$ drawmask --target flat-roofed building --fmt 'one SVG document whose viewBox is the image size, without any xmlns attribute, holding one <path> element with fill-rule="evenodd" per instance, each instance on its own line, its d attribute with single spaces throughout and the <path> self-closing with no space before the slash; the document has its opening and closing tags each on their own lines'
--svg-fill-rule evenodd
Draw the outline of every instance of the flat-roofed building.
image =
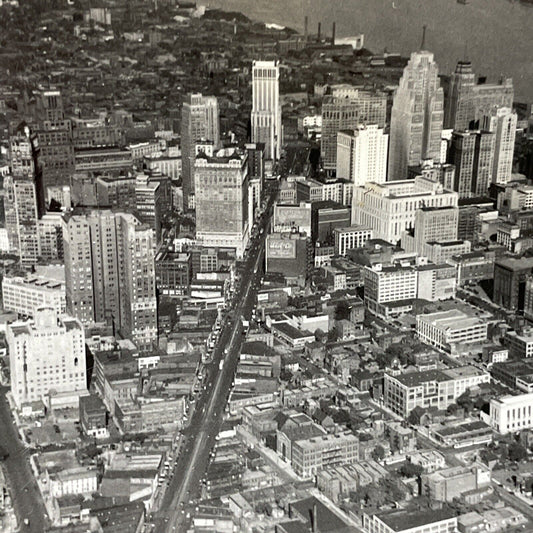
<svg viewBox="0 0 533 533">
<path fill-rule="evenodd" d="M 372 515 L 363 514 L 363 527 L 367 533 L 454 533 L 457 529 L 457 518 L 454 511 L 448 509 L 421 511 L 405 510 L 406 509 L 389 511 Z"/>
<path fill-rule="evenodd" d="M 467 314 L 457 310 L 451 310 L 423 315 L 416 316 L 417 324 L 417 334 L 420 340 L 425 343 L 449 352 L 453 352 L 458 345 L 474 344 L 483 342 L 487 340 L 488 325 L 486 320 L 473 316 Z"/>
<path fill-rule="evenodd" d="M 509 350 L 510 357 L 516 359 L 533 357 L 533 329 L 526 329 L 519 331 L 508 331 L 505 338 L 505 343 Z"/>
<path fill-rule="evenodd" d="M 66 296 L 65 283 L 58 281 L 36 276 L 16 277 L 3 277 L 2 284 L 3 305 L 5 310 L 12 311 L 26 317 L 33 317 L 36 310 L 40 307 L 53 307 L 59 315 L 66 313 Z"/>
<path fill-rule="evenodd" d="M 445 189 L 441 183 L 422 176 L 418 176 L 413 180 L 401 180 L 379 184 L 370 182 L 361 187 L 354 187 L 352 205 L 352 224 L 361 224 L 371 227 L 374 232 L 374 238 L 382 239 L 388 242 L 396 243 L 401 239 L 404 231 L 414 229 L 416 212 L 423 207 L 456 207 L 458 203 L 458 196 L 456 192 Z"/>
<path fill-rule="evenodd" d="M 435 407 L 440 410 L 446 409 L 451 403 L 468 389 L 490 382 L 490 375 L 471 366 L 465 366 L 447 370 L 432 370 L 402 374 L 394 376 L 388 373 L 384 374 L 384 401 L 386 406 L 398 415 L 406 417 L 416 407 L 424 408 Z"/>
<path fill-rule="evenodd" d="M 323 469 L 331 466 L 351 464 L 357 462 L 359 455 L 359 441 L 357 437 L 351 433 L 338 433 L 313 437 L 308 439 L 296 440 L 292 445 L 292 459 L 291 463 L 295 472 L 302 477 L 307 478 L 314 476 Z"/>
<path fill-rule="evenodd" d="M 499 433 L 504 434 L 511 432 L 515 433 L 527 429 L 533 428 L 533 393 L 498 398 L 493 398 L 490 402 L 490 423 L 494 430 L 498 431 Z"/>
<path fill-rule="evenodd" d="M 363 247 L 367 241 L 373 238 L 373 232 L 371 228 L 361 225 L 355 225 L 346 227 L 334 229 L 335 251 L 335 255 L 346 256 L 348 250 Z"/>
</svg>

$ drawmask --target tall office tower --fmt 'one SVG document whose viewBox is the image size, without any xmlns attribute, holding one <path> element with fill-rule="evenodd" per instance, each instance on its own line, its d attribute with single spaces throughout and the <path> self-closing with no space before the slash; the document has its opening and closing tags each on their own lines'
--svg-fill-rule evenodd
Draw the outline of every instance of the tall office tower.
<svg viewBox="0 0 533 533">
<path fill-rule="evenodd" d="M 85 337 L 82 325 L 77 319 L 65 316 L 58 318 L 55 308 L 44 307 L 36 311 L 34 320 L 23 322 L 16 322 L 7 326 L 6 337 L 9 348 L 11 390 L 15 403 L 19 409 L 27 402 L 43 400 L 45 396 L 52 392 L 59 393 L 65 392 L 83 394 L 87 389 L 85 349 Z"/>
<path fill-rule="evenodd" d="M 493 107 L 482 116 L 481 123 L 483 128 L 495 134 L 494 160 L 492 171 L 492 182 L 498 184 L 506 183 L 510 181 L 512 172 L 513 159 L 517 122 L 517 114 L 511 108 L 505 107 Z"/>
<path fill-rule="evenodd" d="M 456 241 L 458 233 L 458 223 L 459 211 L 457 207 L 433 207 L 418 209 L 415 214 L 415 222 L 414 222 L 416 249 L 422 250 L 425 243 Z"/>
<path fill-rule="evenodd" d="M 495 134 L 485 131 L 455 131 L 452 135 L 452 140 L 448 156 L 448 161 L 455 166 L 454 190 L 458 192 L 460 198 L 466 198 L 486 195 L 492 179 L 495 142 Z"/>
<path fill-rule="evenodd" d="M 156 304 L 153 230 L 131 214 L 106 210 L 90 210 L 76 209 L 63 217 L 64 256 L 67 300 L 67 311 L 85 324 L 110 320 L 122 335 L 133 340 L 140 350 L 150 350 L 157 342 L 157 317 Z"/>
<path fill-rule="evenodd" d="M 155 240 L 154 245 L 159 244 L 161 237 L 161 227 L 162 205 L 161 188 L 159 182 L 152 180 L 146 174 L 138 174 L 136 177 L 135 189 L 136 201 L 136 207 L 141 221 L 148 223 L 154 231 Z"/>
<path fill-rule="evenodd" d="M 248 177 L 247 157 L 235 154 L 228 157 L 209 157 L 202 154 L 196 160 L 195 166 L 196 238 L 203 246 L 228 247 L 235 248 L 237 257 L 242 258 L 249 238 Z"/>
<path fill-rule="evenodd" d="M 459 61 L 454 72 L 451 77 L 449 89 L 445 104 L 445 112 L 444 127 L 457 130 L 465 130 L 471 128 L 471 122 L 479 120 L 484 112 L 494 106 L 507 107 L 512 107 L 514 95 L 514 91 L 512 79 L 506 79 L 497 84 L 477 83 L 470 61 Z"/>
<path fill-rule="evenodd" d="M 265 143 L 265 158 L 276 160 L 281 156 L 282 132 L 281 105 L 279 99 L 279 63 L 275 61 L 254 61 L 252 67 L 252 101 L 251 124 L 251 142 L 256 143 Z"/>
<path fill-rule="evenodd" d="M 337 145 L 337 135 L 339 131 L 356 129 L 358 125 L 367 124 L 374 124 L 381 128 L 385 126 L 386 114 L 386 96 L 381 94 L 375 94 L 350 87 L 343 86 L 343 90 L 333 88 L 332 94 L 324 97 L 322 107 L 321 155 L 324 169 L 331 172 L 336 169 Z"/>
<path fill-rule="evenodd" d="M 63 120 L 65 115 L 62 95 L 60 91 L 56 89 L 48 89 L 40 88 L 33 91 L 35 99 L 36 117 L 39 121 L 44 121 L 57 122 Z"/>
<path fill-rule="evenodd" d="M 441 144 L 441 135 L 443 123 L 443 93 L 438 76 L 438 68 L 433 58 L 433 54 L 425 51 L 413 52 L 404 70 L 394 97 L 391 116 L 389 161 L 388 170 L 388 181 L 406 179 L 408 167 L 419 165 L 423 159 L 440 160 Z"/>
<path fill-rule="evenodd" d="M 39 244 L 37 230 L 38 218 L 36 185 L 33 176 L 13 176 L 9 175 L 4 178 L 4 187 L 5 191 L 4 204 L 6 227 L 10 249 L 19 255 L 21 266 L 30 267 L 36 264 L 39 256 Z"/>
<path fill-rule="evenodd" d="M 189 209 L 189 197 L 194 194 L 194 162 L 196 154 L 196 145 L 197 141 L 204 140 L 211 141 L 217 148 L 220 142 L 219 121 L 219 109 L 216 97 L 208 96 L 204 96 L 201 94 L 187 94 L 182 108 L 181 129 L 182 172 L 184 203 L 185 209 Z"/>
<path fill-rule="evenodd" d="M 420 175 L 415 178 L 408 180 L 389 182 L 382 184 L 368 183 L 362 187 L 355 187 L 352 205 L 352 224 L 360 224 L 369 227 L 373 230 L 374 238 L 396 243 L 402 236 L 404 231 L 410 230 L 414 227 L 416 211 L 423 207 L 457 207 L 458 201 L 458 193 L 444 189 L 442 184 L 432 179 Z"/>
<path fill-rule="evenodd" d="M 36 188 L 36 196 L 38 216 L 42 216 L 46 210 L 44 187 L 42 179 L 42 170 L 39 160 L 39 153 L 40 151 L 37 136 L 25 122 L 15 125 L 10 125 L 9 148 L 9 164 L 13 176 L 30 178 L 34 181 Z"/>
<path fill-rule="evenodd" d="M 375 125 L 361 126 L 354 130 L 339 132 L 337 138 L 337 177 L 346 179 L 353 182 L 355 186 L 360 186 L 370 181 L 378 183 L 382 183 L 386 181 L 388 144 L 388 134 L 384 134 L 384 130 Z"/>
<path fill-rule="evenodd" d="M 35 103 L 35 123 L 33 128 L 37 136 L 39 145 L 39 163 L 42 170 L 43 187 L 45 198 L 47 203 L 52 199 L 47 189 L 54 186 L 68 185 L 69 179 L 75 167 L 75 161 L 71 120 L 65 117 L 64 106 L 61 91 L 53 89 L 39 89 L 34 91 Z"/>
<path fill-rule="evenodd" d="M 62 213 L 58 212 L 51 212 L 46 214 L 37 222 L 37 232 L 39 247 L 39 257 L 47 261 L 63 260 L 63 246 L 62 223 Z"/>
</svg>

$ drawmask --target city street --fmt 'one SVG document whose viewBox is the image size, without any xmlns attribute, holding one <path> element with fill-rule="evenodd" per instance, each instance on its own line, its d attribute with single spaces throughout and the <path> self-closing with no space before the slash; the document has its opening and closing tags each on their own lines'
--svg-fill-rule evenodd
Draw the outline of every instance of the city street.
<svg viewBox="0 0 533 533">
<path fill-rule="evenodd" d="M 6 387 L 0 387 L 0 424 L 2 428 L 0 435 L 0 445 L 6 449 L 10 456 L 4 462 L 10 484 L 13 503 L 19 522 L 21 532 L 43 533 L 46 528 L 47 521 L 45 508 L 39 490 L 29 463 L 29 456 L 32 450 L 26 447 L 20 438 L 13 419 L 10 406 L 5 395 L 10 390 Z M 29 526 L 22 523 L 25 518 L 29 519 Z"/>
<path fill-rule="evenodd" d="M 265 214 L 260 222 L 257 235 L 245 257 L 245 261 L 235 302 L 224 323 L 218 344 L 214 352 L 212 360 L 207 366 L 206 388 L 198 399 L 189 425 L 185 430 L 183 450 L 177 460 L 172 481 L 166 491 L 161 507 L 154 520 L 154 531 L 160 532 L 185 531 L 191 518 L 186 506 L 200 495 L 201 480 L 207 469 L 210 453 L 222 424 L 225 407 L 239 359 L 240 347 L 243 341 L 241 318 L 250 319 L 262 266 L 264 254 L 264 244 L 268 229 L 275 192 L 270 197 Z M 224 361 L 221 368 L 220 361 Z"/>
</svg>

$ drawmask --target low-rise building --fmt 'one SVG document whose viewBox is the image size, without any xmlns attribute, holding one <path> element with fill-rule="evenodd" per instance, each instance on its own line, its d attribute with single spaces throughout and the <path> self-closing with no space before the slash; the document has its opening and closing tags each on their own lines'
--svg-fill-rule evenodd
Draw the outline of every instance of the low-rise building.
<svg viewBox="0 0 533 533">
<path fill-rule="evenodd" d="M 512 358 L 519 359 L 533 357 L 533 329 L 526 329 L 519 331 L 508 331 L 505 337 L 505 343 L 509 350 L 509 354 Z"/>
<path fill-rule="evenodd" d="M 417 334 L 420 340 L 425 343 L 448 352 L 454 353 L 461 348 L 461 346 L 481 343 L 487 340 L 488 326 L 487 321 L 475 316 L 469 315 L 458 310 L 450 310 L 448 311 L 438 312 L 425 315 L 417 315 Z"/>
<path fill-rule="evenodd" d="M 456 531 L 457 525 L 457 518 L 453 510 L 448 509 L 421 511 L 408 510 L 405 509 L 401 510 L 389 511 L 371 515 L 363 514 L 363 527 L 367 533 L 452 533 Z"/>
<path fill-rule="evenodd" d="M 82 428 L 85 434 L 91 436 L 98 438 L 107 438 L 109 435 L 106 422 L 106 408 L 102 401 L 98 396 L 93 394 L 83 397 L 81 397 L 79 402 L 80 422 Z"/>
<path fill-rule="evenodd" d="M 373 238 L 373 232 L 371 228 L 361 225 L 354 225 L 349 227 L 337 228 L 333 230 L 335 242 L 334 248 L 335 250 L 335 255 L 346 256 L 348 250 L 351 249 L 361 248 L 365 245 L 367 241 Z"/>
<path fill-rule="evenodd" d="M 357 462 L 359 455 L 359 442 L 357 437 L 351 433 L 339 433 L 318 436 L 307 439 L 299 439 L 292 443 L 292 459 L 291 464 L 295 472 L 302 477 L 307 478 L 314 476 L 321 470 L 330 466 L 351 464 Z"/>
<path fill-rule="evenodd" d="M 490 402 L 490 423 L 493 428 L 501 434 L 505 434 L 510 432 L 514 433 L 523 430 L 533 428 L 533 418 L 532 414 L 533 404 L 533 392 L 526 394 L 521 394 L 514 396 L 508 396 L 500 398 L 493 398 Z"/>
<path fill-rule="evenodd" d="M 422 372 L 413 372 L 394 376 L 388 373 L 384 374 L 384 401 L 386 406 L 398 415 L 405 417 L 416 407 L 426 408 L 435 407 L 440 410 L 445 409 L 467 390 L 475 387 L 481 384 L 490 382 L 490 375 L 471 366 L 466 366 L 447 370 L 430 370 Z"/>
<path fill-rule="evenodd" d="M 6 311 L 13 311 L 22 316 L 29 317 L 33 317 L 37 308 L 42 307 L 50 307 L 56 310 L 58 315 L 66 313 L 66 294 L 65 283 L 60 281 L 49 279 L 44 277 L 34 276 L 21 277 L 17 276 L 5 276 L 2 281 L 2 292 L 3 306 Z"/>
</svg>

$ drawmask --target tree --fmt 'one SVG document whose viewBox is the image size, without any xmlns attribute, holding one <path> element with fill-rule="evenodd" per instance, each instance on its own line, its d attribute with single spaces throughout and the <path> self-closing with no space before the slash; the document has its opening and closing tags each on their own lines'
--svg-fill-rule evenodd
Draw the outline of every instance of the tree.
<svg viewBox="0 0 533 533">
<path fill-rule="evenodd" d="M 339 333 L 337 328 L 334 326 L 328 331 L 328 335 L 327 336 L 328 342 L 335 342 L 337 341 L 339 337 Z"/>
<path fill-rule="evenodd" d="M 351 308 L 347 303 L 345 300 L 341 300 L 336 306 L 335 311 L 335 320 L 339 320 L 348 319 L 350 318 L 350 314 Z"/>
<path fill-rule="evenodd" d="M 318 328 L 319 329 L 316 329 L 314 333 L 315 339 L 318 342 L 323 342 L 326 336 L 326 334 L 322 329 Z"/>
<path fill-rule="evenodd" d="M 527 458 L 527 451 L 523 445 L 517 442 L 514 442 L 509 445 L 508 450 L 508 456 L 511 461 L 519 462 Z"/>
<path fill-rule="evenodd" d="M 464 393 L 458 397 L 456 401 L 457 405 L 465 410 L 465 412 L 469 412 L 472 409 L 473 405 L 473 401 L 471 397 L 470 389 L 466 389 Z"/>
<path fill-rule="evenodd" d="M 372 453 L 372 458 L 376 461 L 382 461 L 385 456 L 385 452 L 384 448 L 380 445 L 378 444 L 374 449 Z"/>
<path fill-rule="evenodd" d="M 422 474 L 424 470 L 422 466 L 408 462 L 407 462 L 402 465 L 398 471 L 399 474 L 404 477 L 414 477 L 418 476 Z"/>
<path fill-rule="evenodd" d="M 457 404 L 452 403 L 447 407 L 446 412 L 447 415 L 452 415 L 452 416 L 456 414 L 459 408 Z"/>
</svg>

